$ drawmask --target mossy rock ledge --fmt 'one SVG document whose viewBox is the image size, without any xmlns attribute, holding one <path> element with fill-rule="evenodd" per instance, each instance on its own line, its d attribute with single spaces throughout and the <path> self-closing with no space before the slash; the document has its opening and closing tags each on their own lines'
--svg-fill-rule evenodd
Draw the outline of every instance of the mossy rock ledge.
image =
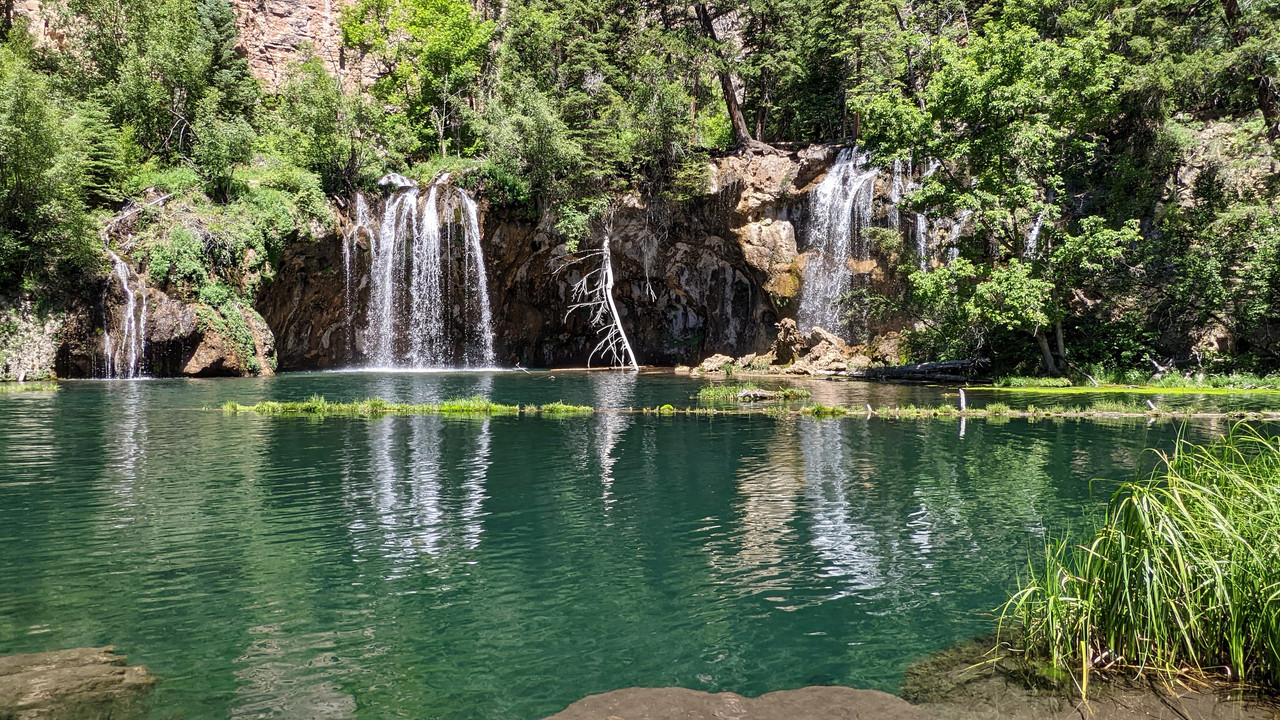
<svg viewBox="0 0 1280 720">
<path fill-rule="evenodd" d="M 145 699 L 156 680 L 144 666 L 126 666 L 124 656 L 115 654 L 111 646 L 91 648 L 80 648 L 0 657 L 0 720 L 122 720 L 145 717 L 147 710 Z"/>
</svg>

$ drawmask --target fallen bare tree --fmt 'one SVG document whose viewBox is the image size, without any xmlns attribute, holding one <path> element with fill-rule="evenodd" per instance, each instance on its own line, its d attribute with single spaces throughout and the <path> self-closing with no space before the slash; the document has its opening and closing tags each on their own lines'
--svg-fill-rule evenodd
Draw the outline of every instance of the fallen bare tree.
<svg viewBox="0 0 1280 720">
<path fill-rule="evenodd" d="M 596 266 L 586 271 L 572 287 L 575 302 L 570 307 L 567 315 L 580 308 L 587 310 L 590 325 L 604 332 L 603 337 L 588 356 L 588 366 L 597 354 L 609 357 L 614 367 L 628 366 L 637 371 L 639 366 L 623 326 L 612 293 L 614 278 L 610 243 L 612 238 L 614 209 L 611 205 L 605 212 L 602 221 L 602 240 L 599 248 L 578 253 L 569 264 L 582 263 L 588 267 L 595 260 Z"/>
</svg>

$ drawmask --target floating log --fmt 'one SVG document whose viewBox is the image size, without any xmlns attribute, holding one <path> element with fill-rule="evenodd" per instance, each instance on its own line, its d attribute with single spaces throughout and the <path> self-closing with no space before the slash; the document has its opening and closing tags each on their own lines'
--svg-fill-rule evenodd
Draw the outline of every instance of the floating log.
<svg viewBox="0 0 1280 720">
<path fill-rule="evenodd" d="M 935 362 L 931 362 L 889 367 L 869 368 L 850 371 L 846 374 L 851 377 L 869 379 L 922 380 L 952 382 L 967 382 L 972 378 L 963 372 L 987 364 L 987 359 L 978 358 Z"/>
</svg>

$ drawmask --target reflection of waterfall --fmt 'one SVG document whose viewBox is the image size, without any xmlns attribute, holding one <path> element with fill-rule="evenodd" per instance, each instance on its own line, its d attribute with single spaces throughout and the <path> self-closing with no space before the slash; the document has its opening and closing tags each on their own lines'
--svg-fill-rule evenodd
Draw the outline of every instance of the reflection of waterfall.
<svg viewBox="0 0 1280 720">
<path fill-rule="evenodd" d="M 119 282 L 126 301 L 121 320 L 117 339 L 113 340 L 110 331 L 110 302 L 104 302 L 106 316 L 104 320 L 104 349 L 106 357 L 106 377 L 134 378 L 139 375 L 139 361 L 144 350 L 147 315 L 146 285 L 141 276 L 136 276 L 140 287 L 137 295 L 130 284 L 132 273 L 127 264 L 119 255 L 108 249 L 113 265 L 115 277 Z M 139 294 L 141 298 L 140 308 L 136 298 Z"/>
<path fill-rule="evenodd" d="M 114 414 L 115 420 L 111 426 L 113 431 L 107 446 L 112 450 L 106 474 L 112 481 L 112 489 L 119 499 L 115 506 L 122 514 L 116 521 L 119 525 L 132 523 L 135 519 L 132 509 L 140 503 L 137 497 L 142 460 L 144 460 L 149 430 L 145 417 L 141 412 L 142 402 L 139 385 L 135 383 L 123 384 L 121 392 L 112 394 L 114 400 L 118 396 L 119 404 Z"/>
<path fill-rule="evenodd" d="M 884 578 L 872 528 L 855 520 L 867 514 L 857 511 L 850 498 L 852 490 L 849 482 L 854 476 L 852 452 L 845 434 L 846 422 L 805 419 L 800 421 L 799 428 L 806 487 L 806 501 L 812 517 L 813 546 L 824 562 L 824 576 L 839 582 L 838 596 L 883 586 Z"/>
<path fill-rule="evenodd" d="M 388 176 L 382 184 L 394 187 L 379 218 L 361 217 L 368 212 L 363 196 L 356 196 L 356 230 L 349 235 L 344 253 L 347 276 L 347 317 L 356 317 L 351 283 L 353 247 L 361 226 L 370 234 L 367 325 L 363 330 L 365 356 L 374 366 L 439 367 L 456 365 L 491 366 L 495 363 L 493 328 L 477 203 L 463 189 L 449 186 L 447 173 L 429 187 L 424 202 L 419 187 L 401 176 Z M 452 230 L 455 224 L 461 225 L 460 267 L 455 267 Z M 449 232 L 442 234 L 442 209 Z"/>
<path fill-rule="evenodd" d="M 492 432 L 489 418 L 473 422 L 432 417 L 384 418 L 369 423 L 368 438 L 370 449 L 369 488 L 352 487 L 352 494 L 368 496 L 373 522 L 362 521 L 359 510 L 351 527 L 359 545 L 367 549 L 365 534 L 375 531 L 377 554 L 394 562 L 384 578 L 390 580 L 406 576 L 424 555 L 442 559 L 452 552 L 477 548 L 483 531 L 483 505 L 488 471 L 492 463 Z M 471 393 L 487 397 L 492 393 L 492 376 L 479 377 L 470 389 Z M 411 397 L 414 402 L 437 402 L 440 398 L 435 391 Z M 350 484 L 356 482 L 357 472 L 347 477 Z"/>
<path fill-rule="evenodd" d="M 838 302 L 851 288 L 853 273 L 849 267 L 850 258 L 865 260 L 869 258 L 869 248 L 862 230 L 870 225 L 875 181 L 879 170 L 865 167 L 870 155 L 855 148 L 840 150 L 836 160 L 812 195 L 808 228 L 809 254 L 805 267 L 797 321 L 802 332 L 807 332 L 817 325 L 841 335 L 848 335 Z"/>
</svg>

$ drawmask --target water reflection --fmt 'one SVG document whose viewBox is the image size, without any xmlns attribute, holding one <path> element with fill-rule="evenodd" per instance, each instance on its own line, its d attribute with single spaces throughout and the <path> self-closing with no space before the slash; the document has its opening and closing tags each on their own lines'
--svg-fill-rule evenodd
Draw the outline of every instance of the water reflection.
<svg viewBox="0 0 1280 720">
<path fill-rule="evenodd" d="M 413 572 L 420 556 L 441 557 L 456 549 L 475 550 L 484 531 L 483 521 L 486 477 L 491 465 L 492 423 L 490 418 L 452 419 L 430 417 L 391 417 L 367 421 L 369 464 L 365 472 L 349 460 L 345 462 L 348 497 L 369 497 L 373 523 L 366 521 L 357 507 L 349 527 L 358 549 L 368 549 L 369 530 L 375 526 L 378 534 L 377 554 L 393 562 L 383 579 L 396 580 Z M 445 399 L 437 385 L 411 385 L 406 401 L 431 404 Z M 490 397 L 494 378 L 485 374 L 469 379 L 465 394 Z M 445 484 L 456 477 L 460 485 L 452 489 Z"/>
<path fill-rule="evenodd" d="M 844 429 L 850 423 L 804 418 L 798 423 L 805 487 L 805 502 L 811 518 L 812 545 L 824 563 L 821 575 L 835 583 L 833 599 L 879 587 L 885 583 L 874 530 L 862 519 L 869 517 L 866 490 L 872 486 L 872 478 L 860 471 Z"/>
</svg>

